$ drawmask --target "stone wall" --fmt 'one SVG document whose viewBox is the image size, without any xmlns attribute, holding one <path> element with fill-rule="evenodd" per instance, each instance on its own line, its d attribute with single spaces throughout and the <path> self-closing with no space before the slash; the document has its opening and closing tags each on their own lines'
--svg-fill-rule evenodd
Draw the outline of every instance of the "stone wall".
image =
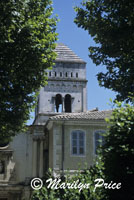
<svg viewBox="0 0 134 200">
<path fill-rule="evenodd" d="M 51 71 L 49 69 L 48 72 L 48 83 L 45 87 L 40 90 L 38 105 L 38 109 L 36 109 L 36 114 L 41 113 L 48 113 L 55 112 L 55 96 L 60 93 L 63 99 L 63 103 L 64 105 L 64 100 L 66 95 L 69 94 L 71 97 L 71 104 L 72 108 L 71 112 L 82 112 L 87 110 L 87 88 L 86 83 L 87 85 L 86 76 L 86 65 L 83 63 L 71 63 L 57 62 Z M 64 106 L 63 104 L 63 109 L 59 112 L 64 112 Z"/>
<path fill-rule="evenodd" d="M 53 124 L 53 139 L 54 145 L 53 143 L 54 148 L 53 151 L 53 155 L 51 158 L 52 161 L 53 159 L 53 169 L 58 171 L 62 170 L 62 155 L 63 151 L 62 146 L 62 134 L 63 130 L 62 125 L 64 128 L 64 154 L 63 169 L 66 170 L 75 170 L 80 169 L 78 168 L 84 169 L 86 165 L 91 166 L 93 163 L 93 159 L 95 158 L 94 143 L 94 135 L 95 131 L 100 130 L 106 130 L 106 124 L 101 122 L 91 124 L 87 124 L 83 122 L 81 124 L 80 120 L 79 122 L 64 122 L 64 126 L 63 124 L 58 122 Z M 81 130 L 85 132 L 85 145 L 86 143 L 85 150 L 85 155 L 81 156 L 75 156 L 71 154 L 71 132 L 75 130 Z M 50 145 L 49 149 L 53 148 Z M 52 135 L 52 131 L 51 129 L 51 133 Z M 52 144 L 52 140 L 50 143 Z"/>
</svg>

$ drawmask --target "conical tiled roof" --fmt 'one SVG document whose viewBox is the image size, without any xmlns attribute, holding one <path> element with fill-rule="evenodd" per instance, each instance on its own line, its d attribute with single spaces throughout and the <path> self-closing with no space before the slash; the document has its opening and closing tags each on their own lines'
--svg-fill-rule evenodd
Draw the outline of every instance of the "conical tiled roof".
<svg viewBox="0 0 134 200">
<path fill-rule="evenodd" d="M 59 62 L 57 61 L 62 62 L 70 62 L 81 63 L 85 63 L 85 61 L 84 61 L 79 57 L 68 47 L 62 43 L 58 43 L 56 48 L 55 51 L 57 54 L 57 56 L 56 61 Z"/>
</svg>

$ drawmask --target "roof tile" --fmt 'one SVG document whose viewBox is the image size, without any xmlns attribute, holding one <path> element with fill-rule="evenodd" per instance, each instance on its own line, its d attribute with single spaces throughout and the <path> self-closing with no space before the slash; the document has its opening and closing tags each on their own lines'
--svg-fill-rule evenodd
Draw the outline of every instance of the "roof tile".
<svg viewBox="0 0 134 200">
<path fill-rule="evenodd" d="M 58 120 L 104 120 L 106 118 L 111 116 L 112 112 L 112 110 L 107 110 L 103 111 L 91 111 L 76 113 L 66 113 L 57 115 L 49 118 L 51 120 L 57 121 Z"/>
<path fill-rule="evenodd" d="M 56 61 L 67 62 L 84 63 L 86 62 L 84 61 L 79 57 L 68 47 L 62 43 L 58 43 L 56 48 L 55 51 L 57 54 L 57 56 Z"/>
</svg>

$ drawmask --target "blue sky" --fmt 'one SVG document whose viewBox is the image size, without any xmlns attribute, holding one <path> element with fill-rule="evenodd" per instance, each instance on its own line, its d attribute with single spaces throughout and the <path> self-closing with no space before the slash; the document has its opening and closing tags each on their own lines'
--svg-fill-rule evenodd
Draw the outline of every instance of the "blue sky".
<svg viewBox="0 0 134 200">
<path fill-rule="evenodd" d="M 60 20 L 57 25 L 57 31 L 59 35 L 58 38 L 59 38 L 58 42 L 62 42 L 70 48 L 80 57 L 85 61 L 87 62 L 87 70 L 88 90 L 88 109 L 92 109 L 96 107 L 98 107 L 100 111 L 101 110 L 107 109 L 111 109 L 111 107 L 106 103 L 109 103 L 110 98 L 114 99 L 115 97 L 115 93 L 107 89 L 103 88 L 98 85 L 98 83 L 96 75 L 99 71 L 104 71 L 104 67 L 102 66 L 96 66 L 88 56 L 89 52 L 88 51 L 88 47 L 95 44 L 91 38 L 86 31 L 82 29 L 77 27 L 78 26 L 74 23 L 74 19 L 76 15 L 76 14 L 73 8 L 75 6 L 80 5 L 81 0 L 53 0 L 54 14 L 58 14 L 58 17 Z"/>
<path fill-rule="evenodd" d="M 111 109 L 111 106 L 107 105 L 109 104 L 109 100 L 110 98 L 114 99 L 115 97 L 115 93 L 107 89 L 100 87 L 97 80 L 96 74 L 100 71 L 104 70 L 103 66 L 96 66 L 88 56 L 89 52 L 88 51 L 88 47 L 91 45 L 96 45 L 86 31 L 82 29 L 77 27 L 78 26 L 74 23 L 74 19 L 76 15 L 76 14 L 73 8 L 75 6 L 80 5 L 81 0 L 53 0 L 54 15 L 55 14 L 57 14 L 60 20 L 57 25 L 57 33 L 59 34 L 58 38 L 59 38 L 58 42 L 62 42 L 70 48 L 80 57 L 85 61 L 87 62 L 87 66 L 88 94 L 88 110 L 98 107 L 100 111 L 101 110 L 106 110 Z M 28 125 L 32 123 L 33 119 L 32 119 L 28 121 Z M 32 113 L 31 116 L 35 116 Z"/>
</svg>

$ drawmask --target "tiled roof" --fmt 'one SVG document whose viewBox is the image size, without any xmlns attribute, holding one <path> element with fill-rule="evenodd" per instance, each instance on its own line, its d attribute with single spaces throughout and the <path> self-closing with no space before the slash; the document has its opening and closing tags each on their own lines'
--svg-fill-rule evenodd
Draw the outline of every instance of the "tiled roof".
<svg viewBox="0 0 134 200">
<path fill-rule="evenodd" d="M 57 121 L 58 120 L 76 120 L 74 121 L 79 120 L 104 120 L 106 118 L 111 116 L 112 112 L 112 110 L 106 110 L 104 111 L 91 111 L 76 113 L 67 113 L 54 116 L 49 118 L 51 120 Z"/>
<path fill-rule="evenodd" d="M 58 43 L 56 48 L 55 51 L 57 54 L 57 56 L 56 61 L 67 62 L 84 63 L 86 62 L 84 61 L 79 57 L 68 47 L 62 43 Z"/>
</svg>

